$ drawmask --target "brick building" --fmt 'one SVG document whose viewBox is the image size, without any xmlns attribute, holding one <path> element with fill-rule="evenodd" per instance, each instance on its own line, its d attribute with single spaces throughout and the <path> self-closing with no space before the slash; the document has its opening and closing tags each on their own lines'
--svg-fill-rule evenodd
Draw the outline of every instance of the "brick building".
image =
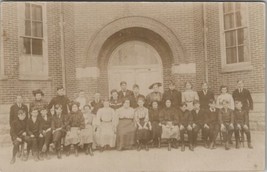
<svg viewBox="0 0 267 172">
<path fill-rule="evenodd" d="M 183 90 L 184 82 L 190 80 L 194 85 L 194 89 L 200 89 L 202 81 L 206 80 L 217 95 L 221 84 L 228 85 L 231 92 L 235 89 L 236 81 L 241 78 L 245 81 L 245 85 L 252 93 L 255 103 L 255 108 L 251 116 L 251 129 L 264 130 L 264 110 L 264 72 L 265 68 L 264 39 L 264 3 L 142 3 L 16 3 L 1 3 L 1 34 L 0 39 L 1 43 L 0 56 L 0 89 L 1 125 L 7 123 L 9 107 L 14 101 L 15 95 L 22 94 L 27 104 L 33 99 L 32 90 L 39 88 L 45 91 L 45 99 L 50 100 L 55 94 L 57 85 L 64 85 L 68 96 L 73 99 L 79 89 L 83 89 L 91 99 L 95 92 L 99 92 L 104 96 L 108 96 L 111 88 L 118 88 L 120 80 L 126 80 L 130 88 L 135 83 L 139 84 L 144 95 L 148 93 L 147 86 L 156 81 L 162 82 L 165 89 L 170 79 L 175 80 L 178 90 Z M 0 134 L 7 135 L 8 127 L 2 127 Z"/>
</svg>

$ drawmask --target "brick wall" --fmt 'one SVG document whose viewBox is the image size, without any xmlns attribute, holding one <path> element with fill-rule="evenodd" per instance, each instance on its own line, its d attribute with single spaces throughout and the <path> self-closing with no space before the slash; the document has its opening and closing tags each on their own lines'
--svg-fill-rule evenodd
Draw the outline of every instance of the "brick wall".
<svg viewBox="0 0 267 172">
<path fill-rule="evenodd" d="M 265 70 L 264 61 L 264 16 L 264 3 L 248 3 L 249 29 L 250 40 L 251 62 L 254 70 L 223 73 L 221 70 L 221 50 L 220 44 L 219 7 L 219 3 L 207 3 L 207 22 L 208 30 L 207 35 L 208 49 L 207 47 L 208 55 L 208 62 L 209 80 L 211 86 L 218 95 L 220 85 L 224 84 L 229 86 L 230 93 L 234 90 L 236 86 L 236 81 L 239 79 L 243 79 L 245 82 L 245 86 L 254 93 L 264 93 L 264 68 Z"/>
<path fill-rule="evenodd" d="M 59 17 L 59 7 L 57 4 L 53 4 L 47 3 L 47 31 L 48 39 L 47 37 L 48 47 L 48 56 L 49 76 L 49 80 L 19 80 L 19 56 L 18 49 L 19 43 L 17 11 L 17 3 L 2 3 L 3 9 L 2 13 L 3 15 L 3 30 L 4 34 L 3 41 L 4 68 L 6 79 L 0 80 L 0 104 L 10 104 L 14 102 L 15 95 L 20 94 L 24 96 L 26 103 L 29 103 L 33 98 L 32 94 L 32 90 L 40 88 L 44 91 L 45 95 L 45 99 L 50 100 L 52 96 L 54 96 L 56 92 L 56 88 L 58 85 L 62 85 L 62 74 L 61 67 L 60 50 Z"/>
</svg>

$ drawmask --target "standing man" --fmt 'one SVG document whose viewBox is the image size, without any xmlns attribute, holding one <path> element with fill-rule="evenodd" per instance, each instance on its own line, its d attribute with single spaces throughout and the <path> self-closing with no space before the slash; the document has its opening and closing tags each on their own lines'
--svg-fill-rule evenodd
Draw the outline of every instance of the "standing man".
<svg viewBox="0 0 267 172">
<path fill-rule="evenodd" d="M 197 92 L 199 97 L 200 107 L 202 109 L 209 109 L 209 101 L 211 100 L 215 100 L 214 93 L 208 89 L 209 87 L 208 88 L 208 84 L 207 82 L 203 82 L 202 85 L 202 90 Z"/>
<path fill-rule="evenodd" d="M 24 104 L 23 103 L 23 99 L 21 95 L 17 95 L 16 97 L 15 104 L 12 105 L 10 109 L 10 119 L 9 121 L 11 127 L 11 124 L 14 122 L 12 121 L 18 120 L 18 115 L 17 115 L 19 110 L 23 110 L 21 111 L 25 112 L 26 116 L 26 121 L 28 118 L 28 107 Z"/>
<path fill-rule="evenodd" d="M 253 110 L 253 101 L 249 90 L 244 88 L 244 84 L 243 80 L 238 80 L 237 83 L 237 89 L 235 90 L 234 91 L 232 95 L 233 95 L 233 97 L 234 101 L 239 100 L 241 101 L 243 106 L 242 109 L 247 111 L 249 114 L 249 110 Z"/>
<path fill-rule="evenodd" d="M 153 101 L 157 101 L 159 105 L 160 109 L 162 106 L 162 94 L 159 89 L 160 86 L 162 86 L 162 84 L 158 82 L 156 82 L 149 86 L 149 89 L 153 89 L 153 91 L 147 95 L 146 99 L 147 101 L 147 107 L 151 107 L 151 105 Z"/>
<path fill-rule="evenodd" d="M 35 90 L 32 92 L 35 99 L 34 101 L 30 103 L 29 110 L 30 113 L 34 107 L 35 108 L 38 110 L 39 114 L 40 114 L 41 109 L 45 108 L 46 106 L 47 108 L 48 102 L 44 100 L 43 99 L 44 94 L 42 90 L 38 89 L 36 90 Z"/>
<path fill-rule="evenodd" d="M 132 91 L 127 89 L 127 83 L 124 81 L 123 80 L 120 84 L 121 89 L 118 93 L 118 96 L 119 100 L 122 100 L 126 98 L 129 99 L 131 99 L 133 95 L 133 92 Z"/>
<path fill-rule="evenodd" d="M 95 93 L 94 98 L 94 99 L 91 103 L 90 101 L 91 108 L 92 106 L 92 111 L 91 112 L 96 115 L 98 110 L 101 108 L 105 107 L 104 106 L 103 102 L 100 98 L 100 93 Z"/>
<path fill-rule="evenodd" d="M 140 97 L 145 97 L 145 96 L 139 93 L 139 85 L 135 84 L 133 86 L 133 94 L 131 98 L 131 107 L 135 109 L 136 108 L 138 107 L 138 104 L 137 104 L 139 96 Z M 144 104 L 145 102 L 147 100 L 144 100 Z"/>
<path fill-rule="evenodd" d="M 70 102 L 69 98 L 65 95 L 65 91 L 63 86 L 61 86 L 57 88 L 57 96 L 52 99 L 49 104 L 48 107 L 49 110 L 57 104 L 61 105 L 62 107 L 62 113 L 63 115 L 67 115 L 69 111 L 69 104 Z"/>
<path fill-rule="evenodd" d="M 179 109 L 181 102 L 181 92 L 176 90 L 175 87 L 175 83 L 172 81 L 170 81 L 169 84 L 169 89 L 164 92 L 163 95 L 163 102 L 165 102 L 167 100 L 171 100 L 172 104 L 172 107 L 176 108 L 174 109 Z"/>
</svg>

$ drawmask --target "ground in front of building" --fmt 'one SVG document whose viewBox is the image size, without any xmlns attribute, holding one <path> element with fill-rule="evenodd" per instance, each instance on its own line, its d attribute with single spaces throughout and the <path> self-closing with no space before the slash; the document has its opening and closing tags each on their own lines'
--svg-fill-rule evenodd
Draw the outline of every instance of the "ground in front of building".
<svg viewBox="0 0 267 172">
<path fill-rule="evenodd" d="M 237 150 L 233 144 L 229 151 L 224 150 L 223 146 L 218 145 L 217 149 L 213 150 L 208 150 L 201 146 L 197 147 L 194 152 L 189 151 L 187 146 L 185 152 L 181 152 L 180 149 L 172 149 L 172 151 L 167 151 L 166 147 L 159 149 L 155 148 L 148 151 L 143 150 L 139 152 L 133 150 L 120 152 L 113 150 L 100 153 L 99 151 L 95 151 L 94 158 L 81 152 L 77 158 L 73 154 L 67 158 L 64 154 L 63 157 L 60 161 L 53 155 L 50 160 L 47 160 L 36 162 L 31 157 L 26 163 L 18 159 L 14 165 L 10 165 L 11 153 L 12 147 L 2 147 L 0 151 L 0 172 L 25 171 L 29 172 L 34 171 L 51 171 L 55 172 L 60 171 L 68 172 L 75 171 L 109 171 L 107 172 L 116 171 L 116 172 L 120 171 L 124 172 L 129 171 L 245 171 L 263 171 L 265 167 L 265 132 L 253 132 L 252 135 L 254 149 L 248 149 L 246 145 Z"/>
</svg>

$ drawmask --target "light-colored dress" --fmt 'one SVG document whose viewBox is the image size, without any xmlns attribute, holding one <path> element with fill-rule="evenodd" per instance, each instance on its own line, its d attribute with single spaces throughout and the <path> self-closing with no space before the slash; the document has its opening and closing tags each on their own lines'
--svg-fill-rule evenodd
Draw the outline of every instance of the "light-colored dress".
<svg viewBox="0 0 267 172">
<path fill-rule="evenodd" d="M 193 101 L 198 100 L 199 100 L 199 97 L 196 91 L 191 90 L 187 90 L 183 92 L 182 93 L 182 102 L 185 102 L 187 105 L 187 109 L 191 111 L 192 110 L 194 109 L 193 102 Z"/>
<path fill-rule="evenodd" d="M 116 136 L 115 134 L 117 121 L 116 119 L 115 111 L 111 108 L 109 107 L 107 108 L 103 107 L 105 108 L 100 108 L 97 113 L 96 120 L 97 131 L 96 132 L 96 140 L 98 145 L 102 147 L 106 145 L 110 145 L 108 146 L 113 147 L 115 146 Z"/>
<path fill-rule="evenodd" d="M 136 128 L 134 120 L 134 109 L 130 107 L 129 108 L 121 107 L 116 111 L 118 119 L 117 134 L 117 148 L 119 149 L 126 148 L 130 148 L 135 142 L 135 136 Z"/>
<path fill-rule="evenodd" d="M 229 102 L 229 108 L 233 110 L 234 110 L 234 105 L 235 107 L 234 102 L 234 100 L 231 94 L 227 93 L 225 94 L 221 94 L 217 97 L 216 104 L 217 108 L 221 109 L 223 107 L 222 103 L 224 99 L 225 100 Z"/>
<path fill-rule="evenodd" d="M 96 118 L 95 115 L 89 112 L 90 113 L 83 113 L 83 115 L 85 122 L 85 127 L 86 128 L 82 129 L 80 134 L 81 138 L 80 144 L 83 145 L 81 144 L 86 144 L 93 143 L 94 133 L 94 129 L 95 129 L 94 127 Z"/>
</svg>

